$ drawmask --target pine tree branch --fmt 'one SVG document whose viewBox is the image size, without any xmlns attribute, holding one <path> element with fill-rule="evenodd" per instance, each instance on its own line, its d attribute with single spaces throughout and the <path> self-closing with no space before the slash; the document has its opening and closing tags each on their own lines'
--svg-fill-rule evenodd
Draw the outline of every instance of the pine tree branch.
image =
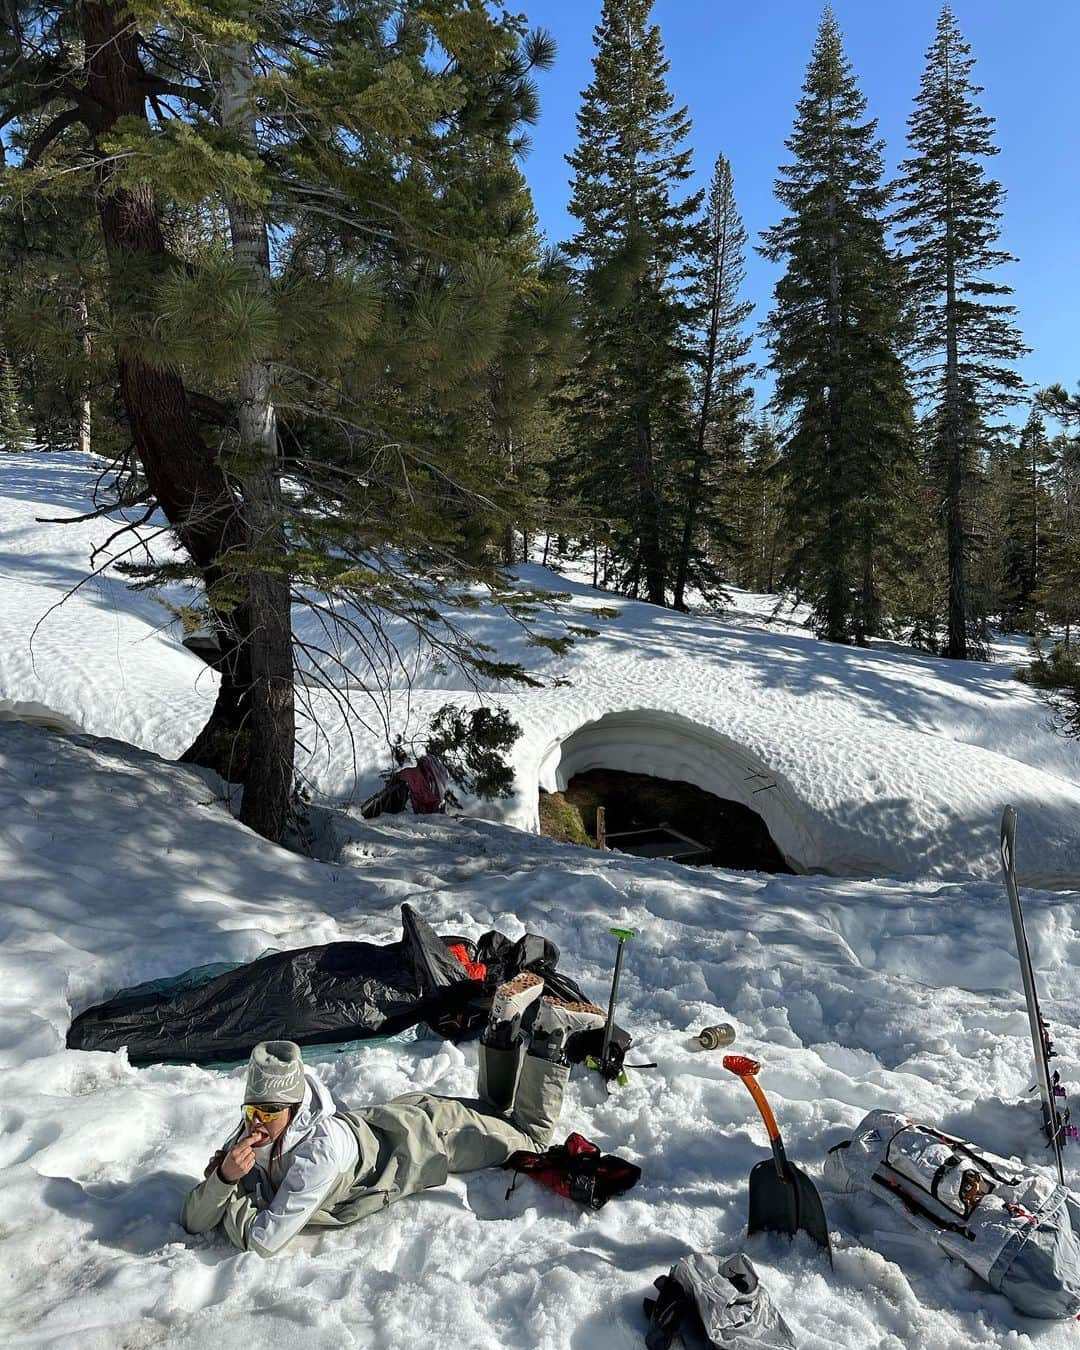
<svg viewBox="0 0 1080 1350">
<path fill-rule="evenodd" d="M 36 663 L 33 652 L 33 644 L 39 630 L 49 617 L 88 583 L 94 580 L 112 566 L 141 546 L 149 552 L 149 543 L 160 535 L 169 533 L 171 526 L 166 525 L 157 529 L 147 538 L 140 536 L 136 542 L 117 555 L 112 556 L 100 565 L 96 566 L 70 588 L 40 616 L 30 635 L 29 645 L 32 667 L 36 674 Z M 100 552 L 100 548 L 95 550 L 95 555 Z"/>
<path fill-rule="evenodd" d="M 212 99 L 208 91 L 199 87 L 177 83 L 154 74 L 143 73 L 138 82 L 139 86 L 148 97 L 155 95 L 176 98 L 193 104 L 208 112 L 212 106 Z"/>
<path fill-rule="evenodd" d="M 191 410 L 204 420 L 218 426 L 235 429 L 237 424 L 236 410 L 229 405 L 211 396 L 188 389 L 187 400 Z"/>
<path fill-rule="evenodd" d="M 70 126 L 82 120 L 82 112 L 76 105 L 67 109 L 56 117 L 34 137 L 27 149 L 19 167 L 26 169 L 35 167 L 50 144 Z"/>
<path fill-rule="evenodd" d="M 59 523 L 63 524 L 80 523 L 100 518 L 116 511 L 119 503 L 107 503 L 93 511 L 72 517 L 34 517 L 36 523 Z M 159 505 L 149 492 L 145 492 L 123 504 L 132 506 L 152 503 L 149 514 L 152 515 Z"/>
</svg>

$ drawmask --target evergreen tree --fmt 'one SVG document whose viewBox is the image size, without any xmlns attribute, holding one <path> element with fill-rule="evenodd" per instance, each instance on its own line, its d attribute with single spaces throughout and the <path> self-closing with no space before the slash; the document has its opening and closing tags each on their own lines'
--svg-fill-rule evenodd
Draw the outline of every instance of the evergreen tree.
<svg viewBox="0 0 1080 1350">
<path fill-rule="evenodd" d="M 782 465 L 779 446 L 780 438 L 775 426 L 764 413 L 753 427 L 748 442 L 745 478 L 747 503 L 743 539 L 744 568 L 739 583 L 754 591 L 770 594 L 776 592 L 787 561 L 781 542 L 784 537 Z"/>
<path fill-rule="evenodd" d="M 1060 384 L 1040 392 L 1038 405 L 1063 425 L 1064 430 L 1049 443 L 1051 463 L 1046 475 L 1050 499 L 1044 539 L 1045 544 L 1040 575 L 1040 585 L 1035 600 L 1047 624 L 1066 648 L 1075 647 L 1080 626 L 1080 393 L 1069 395 Z"/>
<path fill-rule="evenodd" d="M 945 656 L 962 659 L 972 654 L 972 616 L 966 576 L 972 542 L 965 514 L 965 457 L 970 439 L 971 403 L 982 421 L 1018 393 L 1022 380 L 1009 365 L 1025 350 L 1012 318 L 1016 309 L 1002 300 L 1011 290 L 991 276 L 1010 256 L 997 246 L 1003 189 L 986 175 L 983 161 L 998 152 L 992 140 L 994 122 L 975 102 L 981 90 L 972 80 L 973 59 L 947 3 L 942 11 L 909 124 L 910 158 L 904 163 L 899 187 L 898 234 L 906 244 L 914 319 L 913 349 L 923 387 L 937 404 L 936 430 L 944 469 L 943 497 L 948 555 L 948 626 Z"/>
<path fill-rule="evenodd" d="M 911 499 L 915 465 L 910 401 L 897 343 L 901 334 L 901 271 L 885 245 L 882 146 L 843 50 L 840 31 L 830 10 L 825 8 L 788 146 L 794 161 L 782 169 L 774 191 L 790 214 L 763 235 L 762 253 L 785 264 L 767 326 L 771 368 L 776 374 L 775 407 L 792 418 L 782 450 L 787 530 L 795 545 L 783 580 L 811 603 L 817 633 L 833 641 L 862 643 L 883 629 L 883 592 L 903 569 L 905 546 L 905 510 Z"/>
<path fill-rule="evenodd" d="M 1041 583 L 1045 550 L 1046 519 L 1048 512 L 1047 490 L 1042 479 L 1053 458 L 1043 419 L 1038 410 L 1033 410 L 1020 435 L 1009 448 L 1003 464 L 1002 501 L 1002 525 L 1000 551 L 1002 571 L 1001 598 L 1002 627 L 1008 632 L 1023 622 L 1030 632 L 1034 626 L 1033 600 Z"/>
<path fill-rule="evenodd" d="M 24 448 L 26 441 L 26 431 L 20 408 L 20 394 L 14 367 L 9 356 L 0 350 L 0 451 L 16 451 Z"/>
<path fill-rule="evenodd" d="M 703 250 L 694 287 L 695 308 L 702 316 L 694 394 L 693 445 L 680 504 L 683 521 L 673 585 L 673 606 L 684 610 L 686 581 L 693 580 L 705 595 L 715 589 L 699 535 L 704 534 L 707 550 L 731 553 L 739 522 L 736 516 L 753 393 L 747 381 L 753 366 L 746 359 L 752 341 L 744 326 L 753 306 L 738 297 L 745 277 L 744 254 L 747 235 L 736 205 L 730 164 L 722 154 L 716 160 L 700 235 Z"/>
<path fill-rule="evenodd" d="M 580 457 L 578 487 L 584 507 L 605 524 L 619 581 L 631 594 L 643 593 L 651 603 L 665 604 L 670 578 L 673 476 L 692 450 L 691 393 L 687 372 L 690 308 L 682 285 L 696 244 L 694 222 L 701 205 L 701 193 L 679 199 L 680 187 L 690 175 L 690 150 L 683 147 L 691 126 L 685 109 L 675 109 L 665 78 L 669 68 L 658 27 L 649 21 L 653 0 L 605 0 L 595 35 L 594 73 L 577 118 L 578 146 L 568 160 L 574 172 L 570 211 L 580 225 L 565 251 L 579 269 L 582 357 L 568 390 L 575 454 Z"/>
<path fill-rule="evenodd" d="M 516 666 L 495 662 L 438 613 L 473 598 L 461 581 L 488 582 L 494 600 L 524 618 L 530 599 L 507 591 L 489 553 L 470 557 L 469 542 L 501 508 L 491 489 L 490 437 L 475 423 L 464 440 L 453 418 L 488 385 L 492 362 L 513 344 L 507 317 L 526 281 L 509 249 L 492 256 L 489 238 L 505 229 L 505 204 L 515 189 L 505 168 L 537 106 L 529 72 L 551 45 L 525 33 L 522 21 L 468 0 L 350 0 L 327 11 L 291 0 L 267 10 L 236 0 L 171 9 L 142 6 L 136 24 L 123 2 L 9 5 L 20 21 L 3 50 L 0 119 L 17 147 L 5 183 L 21 199 L 87 204 L 96 212 L 108 306 L 88 310 L 100 329 L 93 359 L 112 349 L 125 417 L 113 416 L 188 558 L 144 579 L 198 580 L 221 644 L 219 695 L 210 726 L 189 753 L 244 784 L 243 818 L 273 839 L 285 832 L 291 774 L 292 661 L 306 664 L 306 688 L 340 689 L 342 649 L 354 651 L 376 693 L 391 661 L 386 616 L 405 621 L 441 654 L 491 678 L 520 674 Z M 289 636 L 291 599 L 339 632 L 327 645 Z"/>
</svg>

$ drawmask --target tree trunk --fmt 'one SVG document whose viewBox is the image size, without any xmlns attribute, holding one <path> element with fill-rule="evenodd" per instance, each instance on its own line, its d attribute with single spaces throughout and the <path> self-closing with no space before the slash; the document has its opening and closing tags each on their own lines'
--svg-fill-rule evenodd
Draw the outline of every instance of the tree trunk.
<svg viewBox="0 0 1080 1350">
<path fill-rule="evenodd" d="M 851 598 L 848 580 L 849 558 L 842 480 L 845 466 L 844 422 L 840 392 L 844 375 L 840 373 L 844 299 L 839 261 L 839 235 L 831 232 L 828 241 L 828 304 L 830 384 L 827 392 L 828 428 L 825 458 L 829 503 L 827 583 L 825 601 L 826 639 L 843 644 L 849 640 Z M 829 195 L 828 216 L 835 231 L 836 197 Z"/>
<path fill-rule="evenodd" d="M 728 241 L 726 221 L 716 221 L 717 227 L 712 233 L 709 288 L 710 301 L 704 366 L 697 420 L 692 480 L 686 507 L 673 591 L 673 609 L 685 611 L 685 591 L 697 514 L 697 501 L 704 466 L 706 438 L 713 405 L 721 298 L 724 294 Z"/>
<path fill-rule="evenodd" d="M 644 572 L 646 598 L 651 603 L 663 606 L 666 602 L 665 571 L 661 540 L 659 495 L 657 490 L 650 422 L 648 410 L 643 410 L 638 419 L 637 424 L 640 527 L 639 551 L 641 568 L 635 567 L 635 573 Z"/>
<path fill-rule="evenodd" d="M 219 629 L 222 653 L 215 665 L 222 679 L 211 720 L 182 759 L 207 765 L 244 786 L 244 818 L 262 820 L 267 838 L 280 839 L 286 820 L 259 807 L 265 786 L 252 733 L 261 728 L 260 718 L 250 719 L 247 696 L 253 681 L 253 650 L 266 640 L 264 605 L 246 598 L 227 610 L 214 609 L 216 592 L 227 576 L 227 555 L 244 556 L 252 545 L 244 498 L 233 489 L 214 451 L 205 443 L 191 414 L 184 385 L 174 370 L 153 366 L 121 347 L 116 354 L 119 380 L 137 454 L 150 487 L 185 550 L 201 570 Z M 109 262 L 111 299 L 114 310 L 148 304 L 136 288 L 168 263 L 151 184 L 145 182 L 129 187 L 117 186 L 103 166 L 99 192 L 99 214 Z M 87 92 L 100 111 L 92 130 L 99 139 L 123 116 L 146 120 L 135 28 L 125 8 L 111 3 L 84 3 L 81 13 L 87 60 Z"/>
<path fill-rule="evenodd" d="M 248 695 L 251 741 L 251 773 L 259 778 L 258 790 L 249 797 L 250 779 L 246 781 L 242 819 L 262 834 L 279 839 L 288 820 L 295 742 L 295 709 L 292 654 L 291 593 L 283 517 L 276 415 L 272 395 L 272 370 L 268 360 L 252 360 L 238 374 L 238 426 L 244 465 L 238 479 L 256 560 L 270 565 L 254 569 L 247 578 L 250 613 L 251 684 Z M 251 48 L 237 43 L 222 64 L 222 124 L 239 135 L 253 155 L 257 152 L 256 115 L 250 98 L 253 76 Z M 227 202 L 233 255 L 261 294 L 271 291 L 269 239 L 262 213 L 233 197 Z"/>
<path fill-rule="evenodd" d="M 503 532 L 502 552 L 504 565 L 511 566 L 516 562 L 515 549 L 514 525 L 512 520 L 507 520 Z M 504 437 L 503 452 L 508 474 L 511 481 L 516 477 L 512 437 L 508 434 Z"/>
<path fill-rule="evenodd" d="M 78 446 L 80 453 L 87 455 L 91 454 L 91 417 L 92 411 L 88 376 L 80 395 L 78 433 Z M 76 305 L 76 312 L 83 351 L 89 365 L 93 350 L 89 327 L 88 310 L 84 288 L 80 288 L 80 292 Z"/>
<path fill-rule="evenodd" d="M 964 528 L 962 503 L 964 435 L 959 370 L 957 297 L 954 250 L 955 244 L 955 227 L 952 208 L 952 189 L 953 173 L 951 153 L 946 154 L 946 205 L 945 218 L 946 286 L 945 309 L 946 332 L 945 410 L 943 420 L 943 437 L 946 462 L 946 526 L 948 565 L 947 639 L 945 656 L 955 659 L 968 659 L 966 584 L 964 572 Z M 954 128 L 946 126 L 947 146 L 951 146 Z M 946 63 L 946 82 L 950 74 Z"/>
</svg>

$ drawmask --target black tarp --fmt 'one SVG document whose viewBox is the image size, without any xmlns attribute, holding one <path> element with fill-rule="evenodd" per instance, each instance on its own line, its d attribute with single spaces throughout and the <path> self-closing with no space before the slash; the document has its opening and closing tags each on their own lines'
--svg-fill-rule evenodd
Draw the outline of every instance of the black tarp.
<svg viewBox="0 0 1080 1350">
<path fill-rule="evenodd" d="M 403 938 L 395 943 L 340 942 L 271 954 L 215 975 L 213 966 L 204 977 L 190 973 L 123 992 L 78 1014 L 69 1029 L 66 1044 L 73 1049 L 114 1051 L 126 1046 L 131 1064 L 142 1065 L 165 1062 L 218 1063 L 243 1060 L 260 1040 L 289 1039 L 303 1046 L 338 1043 L 394 1034 L 423 1021 L 448 1039 L 457 1039 L 483 1026 L 494 987 L 524 969 L 544 975 L 547 989 L 560 998 L 585 998 L 578 984 L 556 970 L 560 952 L 552 942 L 530 933 L 515 942 L 493 929 L 476 941 L 454 936 L 439 937 L 409 904 L 402 905 Z M 462 945 L 470 960 L 486 966 L 484 979 L 473 979 L 448 947 Z M 612 1040 L 623 1054 L 631 1038 L 621 1030 Z M 584 1041 L 580 1053 L 598 1053 L 590 1042 Z"/>
</svg>

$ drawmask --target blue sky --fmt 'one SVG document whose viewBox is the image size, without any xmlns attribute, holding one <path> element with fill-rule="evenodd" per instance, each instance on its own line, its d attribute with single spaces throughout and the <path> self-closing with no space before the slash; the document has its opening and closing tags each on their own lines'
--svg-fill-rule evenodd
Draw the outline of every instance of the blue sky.
<svg viewBox="0 0 1080 1350">
<path fill-rule="evenodd" d="M 1006 189 L 1002 242 L 1020 261 L 999 270 L 1014 290 L 1021 328 L 1032 351 L 1019 368 L 1035 386 L 1061 380 L 1072 388 L 1080 379 L 1077 318 L 1080 307 L 1080 110 L 1075 69 L 1080 43 L 1080 4 L 1075 0 L 953 0 L 953 10 L 974 54 L 983 110 L 996 117 L 999 153 L 990 169 Z M 697 185 L 704 185 L 718 151 L 731 160 L 738 202 L 752 242 L 779 217 L 772 187 L 785 147 L 821 10 L 818 0 L 656 0 L 652 16 L 660 26 L 670 64 L 669 84 L 677 100 L 691 109 Z M 532 133 L 533 150 L 524 165 L 544 230 L 554 242 L 568 238 L 575 224 L 566 212 L 569 170 L 563 157 L 574 147 L 579 96 L 591 79 L 592 37 L 602 0 L 522 0 L 531 25 L 549 29 L 560 48 L 555 68 L 539 78 L 542 117 Z M 832 0 L 848 55 L 886 144 L 886 165 L 890 173 L 905 154 L 906 123 L 939 12 L 939 0 Z M 746 297 L 755 303 L 754 322 L 766 313 L 777 269 L 752 253 L 747 260 Z"/>
</svg>

